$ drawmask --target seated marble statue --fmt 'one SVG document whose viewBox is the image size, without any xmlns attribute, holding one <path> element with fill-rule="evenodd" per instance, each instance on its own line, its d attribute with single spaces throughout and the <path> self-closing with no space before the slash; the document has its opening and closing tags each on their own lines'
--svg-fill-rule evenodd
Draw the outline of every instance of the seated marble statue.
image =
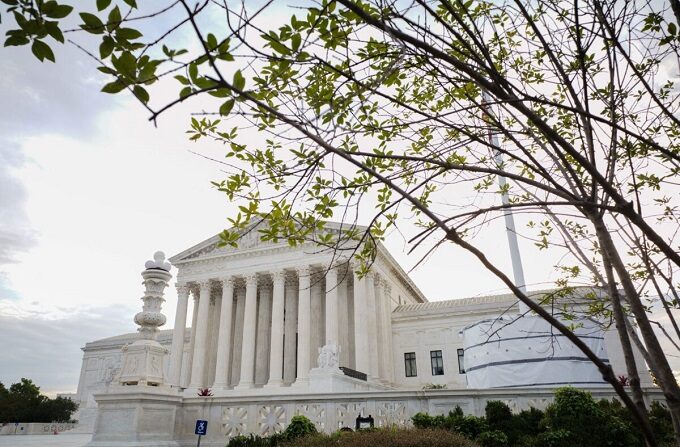
<svg viewBox="0 0 680 447">
<path fill-rule="evenodd" d="M 319 349 L 319 355 L 317 361 L 318 367 L 323 369 L 334 368 L 338 368 L 339 364 L 338 357 L 338 353 L 339 349 L 337 345 L 333 344 L 327 344 L 320 348 Z"/>
</svg>

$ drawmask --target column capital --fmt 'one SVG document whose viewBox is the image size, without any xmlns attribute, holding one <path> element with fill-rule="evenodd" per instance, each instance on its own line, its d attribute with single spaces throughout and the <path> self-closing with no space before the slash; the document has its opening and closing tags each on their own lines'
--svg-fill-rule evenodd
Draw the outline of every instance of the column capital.
<svg viewBox="0 0 680 447">
<path fill-rule="evenodd" d="M 246 285 L 257 285 L 258 276 L 257 273 L 250 273 L 243 275 L 243 277 L 246 283 Z"/>
<path fill-rule="evenodd" d="M 271 271 L 270 272 L 270 273 L 273 284 L 285 284 L 286 278 L 286 273 L 284 269 L 279 269 Z"/>
<path fill-rule="evenodd" d="M 189 284 L 185 283 L 177 283 L 175 286 L 179 297 L 180 296 L 188 296 L 191 290 L 191 288 Z"/>
<path fill-rule="evenodd" d="M 209 280 L 202 280 L 196 283 L 202 292 L 205 289 L 210 290 L 211 284 L 211 280 L 207 279 Z"/>
<path fill-rule="evenodd" d="M 232 276 L 228 276 L 220 278 L 219 282 L 221 282 L 223 288 L 231 287 L 232 289 L 234 286 L 234 277 Z"/>
<path fill-rule="evenodd" d="M 310 269 L 309 265 L 300 265 L 302 266 L 297 266 L 295 269 L 299 277 L 309 277 L 310 275 Z"/>
</svg>

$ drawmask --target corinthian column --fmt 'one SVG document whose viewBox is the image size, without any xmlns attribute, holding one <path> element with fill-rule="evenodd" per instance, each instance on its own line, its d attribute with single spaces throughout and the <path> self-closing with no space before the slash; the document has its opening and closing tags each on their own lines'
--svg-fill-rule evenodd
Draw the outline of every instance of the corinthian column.
<svg viewBox="0 0 680 447">
<path fill-rule="evenodd" d="M 386 317 L 385 319 L 384 292 L 384 279 L 379 276 L 375 276 L 375 295 L 376 317 L 377 324 L 376 326 L 377 336 L 378 368 L 379 376 L 381 380 L 385 380 L 388 375 L 386 359 L 385 354 L 386 354 L 387 342 L 385 329 Z"/>
<path fill-rule="evenodd" d="M 297 372 L 296 385 L 303 385 L 307 384 L 309 380 L 310 360 L 311 320 L 311 307 L 310 272 L 308 266 L 298 267 L 297 272 L 299 281 L 298 304 L 298 338 L 297 361 Z"/>
<path fill-rule="evenodd" d="M 283 270 L 279 270 L 272 272 L 273 287 L 272 318 L 270 350 L 269 379 L 267 385 L 269 387 L 278 387 L 282 385 L 283 381 L 283 365 L 284 321 L 284 296 L 285 274 Z"/>
<path fill-rule="evenodd" d="M 378 347 L 377 338 L 378 334 L 377 327 L 377 317 L 375 285 L 375 274 L 372 272 L 368 272 L 365 277 L 366 281 L 367 303 L 367 319 L 369 358 L 369 369 L 368 374 L 370 379 L 377 380 L 379 376 Z"/>
<path fill-rule="evenodd" d="M 255 345 L 257 317 L 257 276 L 255 273 L 246 276 L 246 290 L 243 329 L 240 381 L 236 389 L 248 389 L 253 387 L 254 383 Z"/>
<path fill-rule="evenodd" d="M 231 343 L 233 298 L 234 286 L 233 279 L 230 277 L 222 280 L 222 300 L 220 312 L 217 352 L 214 387 L 223 389 L 227 387 L 229 383 L 228 370 Z"/>
<path fill-rule="evenodd" d="M 196 332 L 196 339 L 194 345 L 194 351 L 192 363 L 192 370 L 190 387 L 200 387 L 204 386 L 203 379 L 206 361 L 206 347 L 208 331 L 208 324 L 211 288 L 210 281 L 204 281 L 199 284 L 200 291 L 199 305 Z"/>
<path fill-rule="evenodd" d="M 185 334 L 189 292 L 189 287 L 185 284 L 179 284 L 176 286 L 178 298 L 172 341 L 171 354 L 171 361 L 169 377 L 170 385 L 176 386 L 180 386 L 181 372 L 184 348 L 184 342 Z"/>
<path fill-rule="evenodd" d="M 354 322 L 355 358 L 355 370 L 368 374 L 369 372 L 369 358 L 367 316 L 367 308 L 366 283 L 365 278 L 359 276 L 355 270 L 354 275 L 354 298 L 353 300 Z M 358 269 L 359 265 L 354 265 L 352 269 Z"/>
<path fill-rule="evenodd" d="M 331 344 L 339 347 L 339 336 L 338 313 L 339 309 L 338 302 L 338 275 L 337 268 L 331 266 L 326 273 L 326 306 L 325 319 L 326 321 L 325 344 Z"/>
</svg>

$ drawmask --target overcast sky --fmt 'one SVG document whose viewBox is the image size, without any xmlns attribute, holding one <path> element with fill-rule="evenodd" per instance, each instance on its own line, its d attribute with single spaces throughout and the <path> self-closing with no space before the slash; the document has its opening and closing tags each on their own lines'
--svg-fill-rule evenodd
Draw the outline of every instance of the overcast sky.
<svg viewBox="0 0 680 447">
<path fill-rule="evenodd" d="M 0 381 L 8 385 L 24 377 L 31 378 L 47 392 L 71 392 L 76 390 L 82 355 L 80 348 L 89 341 L 134 330 L 133 315 L 140 310 L 142 290 L 140 273 L 146 260 L 159 248 L 171 256 L 219 232 L 236 208 L 211 187 L 210 181 L 222 178 L 218 166 L 193 152 L 220 158 L 224 147 L 189 143 L 186 138 L 189 105 L 163 117 L 155 129 L 147 120 L 147 112 L 128 96 L 98 93 L 103 81 L 88 58 L 73 47 L 56 47 L 58 64 L 39 63 L 26 48 L 0 48 L 2 67 L 0 71 L 0 270 L 0 338 L 4 347 L 0 361 Z M 499 282 L 468 257 L 451 248 L 443 248 L 410 274 L 430 301 L 505 292 Z M 551 286 L 555 277 L 551 265 L 533 261 L 531 244 L 522 243 L 528 285 L 534 289 Z M 499 220 L 481 245 L 510 273 L 503 225 Z M 405 270 L 411 269 L 419 259 L 407 257 L 402 236 L 393 233 L 386 244 Z M 168 289 L 165 313 L 172 328 L 176 295 L 173 287 Z"/>
</svg>

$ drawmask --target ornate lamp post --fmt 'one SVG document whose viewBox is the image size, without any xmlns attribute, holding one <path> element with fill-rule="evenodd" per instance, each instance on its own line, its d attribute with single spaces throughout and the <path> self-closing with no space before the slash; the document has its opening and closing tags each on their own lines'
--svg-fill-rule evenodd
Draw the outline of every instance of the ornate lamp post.
<svg viewBox="0 0 680 447">
<path fill-rule="evenodd" d="M 159 327 L 165 324 L 167 318 L 161 313 L 164 291 L 172 277 L 170 272 L 171 264 L 165 261 L 165 256 L 163 252 L 159 251 L 154 254 L 154 260 L 146 261 L 145 270 L 141 273 L 145 290 L 142 311 L 136 314 L 134 318 L 135 323 L 139 325 L 140 338 L 131 344 L 123 347 L 123 356 L 121 373 L 118 381 L 123 385 L 143 385 L 158 386 L 166 383 L 163 370 L 164 358 L 168 351 L 156 339 Z"/>
</svg>

